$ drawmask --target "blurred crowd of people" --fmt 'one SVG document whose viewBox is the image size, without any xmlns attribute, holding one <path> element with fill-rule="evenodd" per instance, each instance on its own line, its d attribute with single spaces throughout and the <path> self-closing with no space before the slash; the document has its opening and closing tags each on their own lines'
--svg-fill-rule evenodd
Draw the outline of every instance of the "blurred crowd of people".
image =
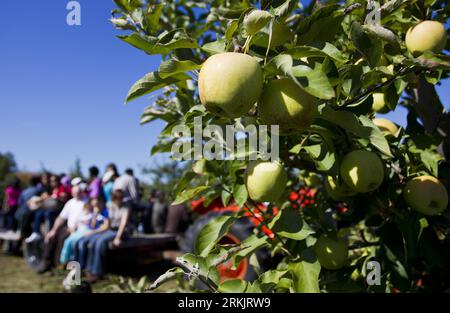
<svg viewBox="0 0 450 313">
<path fill-rule="evenodd" d="M 20 180 L 16 177 L 4 192 L 4 198 L 1 213 L 3 239 L 17 240 L 19 248 L 21 243 L 30 244 L 37 241 L 44 242 L 42 259 L 37 269 L 38 273 L 43 273 L 58 265 L 64 265 L 71 261 L 77 261 L 86 272 L 88 281 L 95 281 L 104 274 L 105 256 L 109 247 L 119 247 L 134 232 L 150 233 L 177 232 L 173 220 L 179 220 L 179 213 L 168 222 L 167 216 L 171 214 L 164 201 L 164 193 L 156 189 L 146 201 L 142 201 L 139 181 L 134 175 L 132 169 L 127 169 L 121 176 L 115 164 L 109 164 L 101 177 L 98 167 L 89 167 L 89 178 L 84 180 L 80 177 L 70 177 L 64 174 L 60 175 L 49 173 L 31 177 L 27 187 L 22 190 Z M 174 211 L 184 213 L 175 206 Z"/>
</svg>

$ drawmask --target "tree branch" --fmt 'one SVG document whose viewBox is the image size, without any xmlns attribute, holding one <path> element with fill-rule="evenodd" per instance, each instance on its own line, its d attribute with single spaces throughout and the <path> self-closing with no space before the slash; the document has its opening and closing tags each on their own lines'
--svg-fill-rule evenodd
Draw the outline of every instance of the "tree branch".
<svg viewBox="0 0 450 313">
<path fill-rule="evenodd" d="M 408 68 L 404 67 L 399 70 L 397 74 L 391 77 L 387 80 L 384 82 L 375 85 L 356 97 L 346 101 L 343 105 L 343 106 L 347 106 L 351 104 L 359 102 L 360 100 L 369 95 L 375 91 L 382 88 L 386 86 L 398 78 L 407 74 L 414 71 L 416 69 L 413 67 Z"/>
</svg>

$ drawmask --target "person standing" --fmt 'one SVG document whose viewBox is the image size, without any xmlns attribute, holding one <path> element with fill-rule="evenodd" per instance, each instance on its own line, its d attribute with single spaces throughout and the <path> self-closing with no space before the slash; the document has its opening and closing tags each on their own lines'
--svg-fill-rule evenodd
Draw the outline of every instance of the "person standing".
<svg viewBox="0 0 450 313">
<path fill-rule="evenodd" d="M 86 199 L 83 195 L 83 191 L 79 184 L 72 188 L 72 194 L 73 198 L 66 203 L 63 209 L 57 218 L 51 230 L 46 234 L 44 248 L 43 259 L 37 270 L 38 273 L 43 273 L 48 271 L 59 262 L 59 258 L 63 243 L 70 234 L 75 232 L 80 219 L 83 214 L 84 207 L 86 203 Z"/>
<path fill-rule="evenodd" d="M 134 176 L 133 169 L 127 169 L 124 174 L 115 180 L 113 188 L 113 191 L 120 190 L 123 192 L 123 204 L 132 208 L 139 202 L 139 185 L 138 181 Z"/>
<path fill-rule="evenodd" d="M 165 231 L 165 227 L 167 214 L 167 208 L 164 202 L 164 198 L 165 196 L 163 191 L 159 190 L 155 191 L 155 195 L 152 208 L 152 226 L 154 233 L 162 233 Z"/>
<path fill-rule="evenodd" d="M 10 231 L 15 231 L 17 228 L 16 222 L 14 216 L 17 210 L 21 193 L 22 192 L 20 180 L 15 176 L 11 183 L 5 190 L 5 195 L 4 202 L 2 208 L 2 214 L 4 218 L 4 226 L 5 230 Z"/>
<path fill-rule="evenodd" d="M 102 198 L 104 197 L 102 187 L 102 182 L 100 178 L 98 177 L 99 175 L 99 169 L 95 166 L 93 166 L 89 168 L 89 172 L 90 178 L 89 185 L 87 190 L 90 198 L 97 198 L 101 197 Z"/>
<path fill-rule="evenodd" d="M 105 174 L 104 174 L 102 179 L 103 187 L 103 193 L 105 198 L 105 202 L 107 203 L 111 202 L 112 198 L 112 194 L 114 185 L 114 181 L 119 177 L 118 171 L 116 165 L 112 163 L 110 163 L 107 167 Z"/>
</svg>

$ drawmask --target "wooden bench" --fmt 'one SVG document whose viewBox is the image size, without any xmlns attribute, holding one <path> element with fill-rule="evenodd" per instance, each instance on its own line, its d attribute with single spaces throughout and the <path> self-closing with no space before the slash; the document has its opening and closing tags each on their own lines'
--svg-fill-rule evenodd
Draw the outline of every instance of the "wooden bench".
<svg viewBox="0 0 450 313">
<path fill-rule="evenodd" d="M 111 243 L 106 258 L 106 266 L 107 272 L 131 276 L 137 276 L 145 274 L 149 275 L 156 272 L 159 274 L 163 271 L 173 266 L 173 260 L 169 257 L 178 253 L 168 254 L 167 251 L 178 251 L 178 245 L 176 235 L 172 234 L 138 234 L 122 242 L 121 246 L 113 248 Z"/>
<path fill-rule="evenodd" d="M 175 234 L 136 234 L 123 241 L 120 247 L 113 247 L 111 242 L 106 257 L 106 266 L 107 272 L 127 276 L 141 276 L 145 274 L 150 275 L 153 273 L 161 273 L 173 266 L 174 257 L 179 256 L 177 239 Z M 24 256 L 27 263 L 31 268 L 35 268 L 39 265 L 43 249 L 43 241 L 22 246 L 25 250 Z M 5 246 L 2 250 L 6 251 L 6 245 L 15 244 L 19 238 L 10 234 L 0 233 L 0 243 L 4 242 Z"/>
</svg>

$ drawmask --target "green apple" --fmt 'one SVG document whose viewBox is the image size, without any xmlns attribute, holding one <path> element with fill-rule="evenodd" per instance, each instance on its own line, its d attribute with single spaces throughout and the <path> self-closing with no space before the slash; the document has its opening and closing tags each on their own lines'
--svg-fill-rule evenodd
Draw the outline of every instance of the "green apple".
<svg viewBox="0 0 450 313">
<path fill-rule="evenodd" d="M 445 48 L 447 41 L 447 35 L 446 30 L 443 24 L 439 22 L 430 20 L 425 20 L 410 28 L 407 32 L 405 39 L 407 49 L 415 56 L 419 55 L 427 51 L 440 52 Z"/>
<path fill-rule="evenodd" d="M 279 199 L 283 193 L 285 189 L 287 181 L 287 174 L 282 164 L 277 161 L 262 161 L 253 161 L 248 164 L 245 175 L 245 182 L 249 197 L 253 200 L 259 202 L 273 202 Z"/>
<path fill-rule="evenodd" d="M 388 135 L 396 135 L 398 131 L 398 127 L 396 124 L 389 120 L 384 118 L 375 118 L 374 120 L 373 118 L 373 123 L 380 129 L 383 134 Z"/>
<path fill-rule="evenodd" d="M 227 52 L 214 55 L 208 58 L 202 66 L 198 80 L 199 94 L 201 102 L 208 110 L 214 114 L 231 118 L 237 118 L 242 116 L 248 112 L 258 100 L 262 92 L 263 82 L 263 74 L 259 63 L 252 57 L 248 55 L 240 53 Z"/>
<path fill-rule="evenodd" d="M 318 260 L 322 267 L 332 270 L 336 270 L 342 268 L 347 264 L 348 258 L 348 247 L 346 243 L 343 239 L 331 236 L 325 235 L 321 235 L 318 239 L 314 246 L 314 250 L 317 256 Z"/>
<path fill-rule="evenodd" d="M 372 109 L 375 113 L 376 112 L 384 114 L 389 112 L 390 110 L 388 106 L 386 104 L 386 97 L 384 93 L 379 92 L 377 93 L 373 93 L 372 96 L 373 100 Z"/>
<path fill-rule="evenodd" d="M 403 192 L 404 197 L 409 206 L 417 211 L 427 215 L 436 215 L 441 213 L 448 207 L 448 194 L 444 185 L 436 178 L 432 176 L 425 175 L 425 176 L 416 177 L 408 181 Z"/>
<path fill-rule="evenodd" d="M 383 181 L 384 177 L 384 168 L 381 159 L 373 152 L 362 150 L 357 150 L 351 152 L 344 156 L 340 168 L 341 177 L 350 188 L 360 193 L 366 193 L 377 189 Z"/>
<path fill-rule="evenodd" d="M 288 134 L 298 132 L 307 129 L 311 124 L 316 116 L 318 110 L 317 105 L 317 99 L 306 92 L 293 81 L 287 78 L 283 78 L 270 81 L 265 87 L 262 95 L 258 103 L 259 115 L 263 122 L 270 125 L 279 125 L 281 133 Z"/>
<path fill-rule="evenodd" d="M 357 192 L 352 189 L 345 184 L 345 182 L 343 182 L 339 183 L 336 179 L 331 176 L 327 176 L 325 180 L 325 189 L 330 197 L 334 200 L 336 201 L 340 201 L 357 194 Z"/>
</svg>

